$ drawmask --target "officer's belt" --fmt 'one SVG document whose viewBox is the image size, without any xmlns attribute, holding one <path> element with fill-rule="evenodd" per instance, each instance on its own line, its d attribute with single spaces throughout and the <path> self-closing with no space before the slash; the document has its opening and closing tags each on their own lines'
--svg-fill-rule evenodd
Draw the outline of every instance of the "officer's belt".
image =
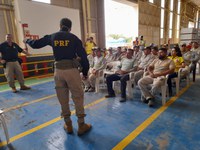
<svg viewBox="0 0 200 150">
<path fill-rule="evenodd" d="M 77 68 L 77 67 L 74 62 L 73 60 L 68 60 L 64 59 L 66 60 L 55 61 L 54 66 L 55 64 L 55 68 L 64 70 L 68 69 Z"/>
<path fill-rule="evenodd" d="M 6 62 L 14 62 L 19 60 L 17 59 L 13 59 L 9 60 L 6 60 Z"/>
</svg>

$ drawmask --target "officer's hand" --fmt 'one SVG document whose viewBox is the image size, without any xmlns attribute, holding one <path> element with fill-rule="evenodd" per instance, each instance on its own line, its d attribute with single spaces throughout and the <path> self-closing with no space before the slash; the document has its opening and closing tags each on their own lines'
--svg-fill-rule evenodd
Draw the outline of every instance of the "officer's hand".
<svg viewBox="0 0 200 150">
<path fill-rule="evenodd" d="M 32 55 L 28 52 L 27 51 L 26 56 L 30 56 Z"/>
<path fill-rule="evenodd" d="M 4 64 L 7 62 L 5 60 L 1 59 L 0 61 L 3 65 Z"/>
<path fill-rule="evenodd" d="M 27 47 L 26 49 L 25 47 L 22 53 L 26 54 L 26 56 L 31 56 L 31 54 L 27 51 Z"/>
</svg>

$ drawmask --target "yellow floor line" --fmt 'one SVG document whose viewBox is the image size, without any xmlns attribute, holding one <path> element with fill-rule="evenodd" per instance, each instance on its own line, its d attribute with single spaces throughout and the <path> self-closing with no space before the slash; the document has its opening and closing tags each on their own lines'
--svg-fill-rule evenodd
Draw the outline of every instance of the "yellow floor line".
<svg viewBox="0 0 200 150">
<path fill-rule="evenodd" d="M 9 108 L 3 109 L 4 112 L 6 112 L 16 109 L 29 105 L 35 103 L 45 100 L 50 99 L 48 98 L 52 98 L 56 96 L 56 94 L 52 94 L 54 95 L 51 95 L 38 99 L 28 102 L 26 102 L 22 104 L 17 105 Z"/>
<path fill-rule="evenodd" d="M 156 119 L 173 103 L 192 85 L 193 84 L 189 84 L 191 85 L 187 86 L 180 91 L 178 95 L 171 98 L 170 99 L 165 105 L 161 107 L 148 118 L 133 131 L 121 141 L 111 150 L 121 150 L 123 149 L 129 144 L 143 131 Z"/>
<path fill-rule="evenodd" d="M 27 84 L 28 86 L 32 86 L 45 83 L 50 82 L 55 80 L 53 79 L 48 79 L 47 81 L 43 81 L 36 83 L 31 84 Z M 12 91 L 11 90 L 8 86 L 8 89 L 2 90 L 1 89 L 0 93 L 8 91 Z"/>
<path fill-rule="evenodd" d="M 53 77 L 53 73 L 49 73 L 51 74 L 42 75 L 30 77 L 24 78 L 25 82 L 26 81 L 30 79 L 35 79 L 44 77 L 48 75 L 48 77 Z M 1 82 L 0 85 L 8 84 L 7 83 L 7 82 Z"/>
<path fill-rule="evenodd" d="M 57 117 L 57 118 L 51 120 L 47 122 L 33 128 L 17 135 L 13 137 L 10 138 L 10 143 L 19 139 L 30 134 L 39 130 L 48 126 L 61 120 L 62 119 L 61 117 Z M 99 103 L 107 99 L 103 97 L 103 98 L 97 100 L 84 106 L 85 110 L 86 109 Z M 0 147 L 7 145 L 6 141 L 4 141 L 0 143 Z M 71 115 L 74 115 L 75 114 L 75 110 L 73 110 L 72 112 L 71 110 Z"/>
</svg>

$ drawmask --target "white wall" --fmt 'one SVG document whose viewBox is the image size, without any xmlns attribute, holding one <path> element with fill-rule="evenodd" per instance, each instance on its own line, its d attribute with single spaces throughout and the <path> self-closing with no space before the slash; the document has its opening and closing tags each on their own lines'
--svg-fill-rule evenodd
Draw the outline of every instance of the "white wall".
<svg viewBox="0 0 200 150">
<path fill-rule="evenodd" d="M 19 38 L 19 45 L 24 48 L 23 39 L 24 39 L 22 27 L 21 23 L 22 24 L 27 23 L 28 25 L 28 29 L 32 35 L 39 35 L 40 38 L 47 34 L 50 34 L 59 31 L 59 22 L 61 18 L 66 17 L 72 20 L 72 30 L 71 32 L 78 36 L 80 39 L 81 37 L 81 32 L 80 23 L 79 10 L 75 9 L 71 9 L 63 7 L 55 6 L 38 2 L 34 2 L 26 0 L 15 0 L 14 3 L 16 19 L 17 29 L 18 34 Z M 41 49 L 36 49 L 32 50 L 29 46 L 29 52 L 32 54 L 37 54 L 52 53 L 52 48 L 48 46 Z"/>
</svg>

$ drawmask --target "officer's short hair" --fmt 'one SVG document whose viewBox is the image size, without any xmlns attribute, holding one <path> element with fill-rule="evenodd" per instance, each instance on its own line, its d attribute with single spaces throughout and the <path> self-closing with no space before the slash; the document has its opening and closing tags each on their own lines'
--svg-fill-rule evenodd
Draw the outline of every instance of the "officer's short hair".
<svg viewBox="0 0 200 150">
<path fill-rule="evenodd" d="M 66 18 L 62 18 L 60 21 L 60 26 L 70 29 L 72 25 L 72 21 L 70 19 Z"/>
</svg>

